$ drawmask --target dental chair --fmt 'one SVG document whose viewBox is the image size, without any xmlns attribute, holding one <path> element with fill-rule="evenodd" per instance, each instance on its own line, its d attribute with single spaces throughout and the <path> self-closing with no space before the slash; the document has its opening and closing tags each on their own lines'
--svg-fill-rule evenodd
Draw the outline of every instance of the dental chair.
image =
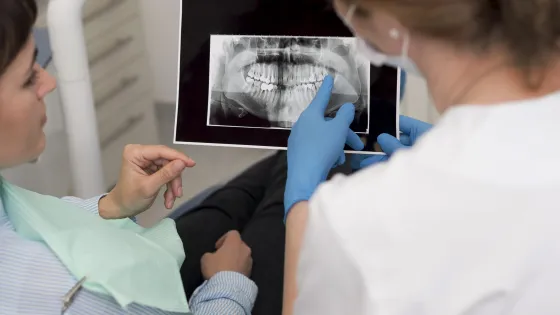
<svg viewBox="0 0 560 315">
<path fill-rule="evenodd" d="M 172 212 L 168 217 L 174 220 L 179 218 L 192 210 L 208 197 L 226 184 L 221 183 L 210 187 L 204 190 L 183 204 Z M 406 72 L 401 71 L 400 82 L 400 99 L 402 100 L 404 96 L 407 78 Z"/>
</svg>

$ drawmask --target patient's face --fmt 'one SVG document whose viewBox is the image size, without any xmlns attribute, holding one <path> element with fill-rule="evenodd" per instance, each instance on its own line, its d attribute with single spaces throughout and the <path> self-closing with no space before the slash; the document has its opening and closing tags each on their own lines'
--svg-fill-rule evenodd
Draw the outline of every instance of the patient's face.
<svg viewBox="0 0 560 315">
<path fill-rule="evenodd" d="M 43 129 L 46 122 L 46 110 L 43 98 L 56 87 L 56 80 L 35 62 L 35 43 L 33 38 L 30 34 L 29 40 L 14 60 L 0 77 L 0 169 L 16 166 L 30 161 L 36 158 L 43 152 L 45 145 L 45 136 Z"/>
</svg>

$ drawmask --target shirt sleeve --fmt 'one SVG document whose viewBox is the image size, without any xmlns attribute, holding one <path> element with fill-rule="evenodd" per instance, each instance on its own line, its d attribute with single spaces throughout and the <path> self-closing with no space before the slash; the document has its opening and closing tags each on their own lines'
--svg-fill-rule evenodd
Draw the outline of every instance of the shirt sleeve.
<svg viewBox="0 0 560 315">
<path fill-rule="evenodd" d="M 100 199 L 106 196 L 108 194 L 103 194 L 87 199 L 82 199 L 77 197 L 69 196 L 63 197 L 60 199 L 73 204 L 74 204 L 83 209 L 96 215 L 99 215 L 99 203 Z M 131 217 L 130 219 L 135 222 L 137 222 L 137 221 L 136 217 Z"/>
<path fill-rule="evenodd" d="M 245 276 L 239 273 L 226 271 L 218 273 L 198 287 L 193 294 L 189 303 L 191 311 L 196 315 L 224 314 L 233 315 L 250 315 L 257 295 L 258 289 L 255 283 Z"/>
<path fill-rule="evenodd" d="M 71 203 L 75 205 L 94 214 L 99 215 L 99 210 L 98 203 L 99 205 L 99 200 L 107 195 L 108 194 L 103 194 L 87 199 L 83 199 L 76 197 L 70 196 L 62 197 L 61 199 L 69 203 Z"/>
<path fill-rule="evenodd" d="M 362 276 L 354 261 L 343 245 L 344 241 L 337 233 L 336 229 L 330 224 L 323 211 L 327 208 L 331 198 L 325 198 L 324 195 L 335 193 L 331 187 L 332 183 L 321 186 L 310 201 L 308 220 L 300 253 L 296 275 L 297 279 L 298 294 L 294 306 L 294 314 L 300 315 L 309 314 L 351 314 L 355 315 L 376 314 L 368 312 L 365 305 L 367 301 L 367 290 Z"/>
<path fill-rule="evenodd" d="M 393 165 L 397 155 L 393 155 L 393 163 L 380 164 L 349 176 L 338 175 L 320 186 L 310 200 L 307 224 L 302 243 L 297 273 L 298 295 L 294 305 L 294 314 L 316 314 L 329 315 L 342 314 L 365 315 L 433 315 L 442 313 L 424 311 L 425 295 L 432 293 L 433 279 L 441 270 L 452 266 L 439 264 L 439 257 L 426 250 L 423 230 L 430 229 L 425 223 L 427 217 L 438 219 L 422 207 L 435 206 L 435 203 L 423 204 L 419 196 L 426 193 L 417 189 L 417 183 L 408 174 L 413 170 L 405 168 L 408 163 Z M 439 189 L 427 189 L 426 192 L 435 191 Z"/>
</svg>

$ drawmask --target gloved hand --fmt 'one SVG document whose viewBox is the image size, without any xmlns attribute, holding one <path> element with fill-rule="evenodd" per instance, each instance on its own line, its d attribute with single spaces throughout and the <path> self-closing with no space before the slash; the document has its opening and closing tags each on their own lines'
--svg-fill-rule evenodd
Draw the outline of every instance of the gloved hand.
<svg viewBox="0 0 560 315">
<path fill-rule="evenodd" d="M 329 74 L 323 82 L 313 101 L 303 112 L 292 128 L 289 138 L 287 154 L 288 162 L 288 170 L 284 201 L 286 215 L 295 203 L 308 200 L 320 183 L 326 180 L 330 169 L 345 162 L 344 148 L 346 142 L 353 150 L 362 150 L 364 145 L 360 138 L 349 127 L 354 119 L 355 109 L 353 104 L 345 104 L 339 109 L 335 118 L 330 120 L 325 119 L 325 111 L 330 99 L 333 83 L 333 79 Z"/>
<path fill-rule="evenodd" d="M 376 155 L 372 156 L 364 155 L 353 155 L 351 158 L 351 165 L 353 169 L 359 169 L 367 167 L 380 162 L 388 160 L 392 154 L 401 149 L 414 145 L 418 138 L 430 129 L 433 125 L 402 115 L 401 114 L 399 121 L 399 128 L 402 133 L 400 137 L 400 141 L 394 136 L 387 134 L 382 134 L 378 136 L 377 141 L 386 155 Z"/>
</svg>

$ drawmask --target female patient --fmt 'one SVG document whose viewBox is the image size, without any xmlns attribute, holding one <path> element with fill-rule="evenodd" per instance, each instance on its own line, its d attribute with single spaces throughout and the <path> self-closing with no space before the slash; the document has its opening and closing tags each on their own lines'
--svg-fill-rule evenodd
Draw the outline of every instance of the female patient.
<svg viewBox="0 0 560 315">
<path fill-rule="evenodd" d="M 259 202 L 265 196 L 263 166 L 268 170 L 277 156 L 273 156 L 239 177 L 204 203 L 201 208 L 178 220 L 177 225 L 187 253 L 187 259 L 181 272 L 188 295 L 192 295 L 190 307 L 194 314 L 249 314 L 256 299 L 257 287 L 248 277 L 252 274 L 263 282 L 271 280 L 281 284 L 283 245 L 282 201 L 283 191 L 275 192 L 276 208 Z M 45 135 L 42 130 L 46 121 L 44 97 L 56 87 L 56 81 L 35 62 L 36 48 L 31 32 L 37 13 L 35 0 L 1 0 L 0 5 L 0 170 L 23 164 L 36 159 L 45 148 Z M 0 314 L 60 314 L 63 297 L 77 281 L 50 247 L 23 236 L 9 216 L 19 210 L 8 207 L 6 197 L 0 197 Z M 69 197 L 62 199 L 107 220 L 135 216 L 151 206 L 161 187 L 166 186 L 165 202 L 168 209 L 181 194 L 181 173 L 185 168 L 194 166 L 194 162 L 184 155 L 167 147 L 128 145 L 123 154 L 123 163 L 118 183 L 109 194 L 85 200 Z M 68 310 L 74 314 L 165 314 L 167 312 L 133 303 L 125 312 L 114 298 L 82 289 Z M 268 264 L 267 259 L 276 261 L 281 274 L 267 273 L 257 261 L 252 269 L 251 250 L 235 230 L 243 228 L 243 237 L 251 246 L 254 254 L 262 252 L 272 246 L 277 256 L 263 257 L 263 263 Z M 237 214 L 224 213 L 223 201 L 236 208 Z M 252 213 L 260 203 L 262 216 L 259 220 Z M 9 185 L 0 179 L 0 194 Z M 252 191 L 243 190 L 251 185 L 257 185 Z M 281 299 L 281 287 L 275 295 Z M 280 305 L 277 298 L 272 305 Z M 55 209 L 44 208 L 47 213 Z M 203 281 L 207 281 L 191 294 Z M 253 181 L 245 183 L 251 176 Z M 236 220 L 228 220 L 228 215 Z M 268 225 L 264 222 L 276 222 Z M 265 288 L 263 298 L 267 296 Z M 269 303 L 265 299 L 261 304 Z"/>
</svg>

